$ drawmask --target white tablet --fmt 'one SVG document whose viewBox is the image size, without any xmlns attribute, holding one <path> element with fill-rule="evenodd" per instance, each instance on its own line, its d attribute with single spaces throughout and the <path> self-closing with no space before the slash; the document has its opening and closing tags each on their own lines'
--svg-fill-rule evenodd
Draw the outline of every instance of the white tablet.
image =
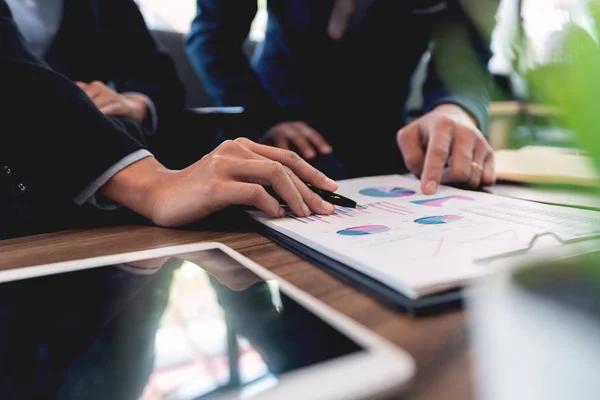
<svg viewBox="0 0 600 400">
<path fill-rule="evenodd" d="M 214 399 L 365 399 L 395 397 L 407 387 L 415 371 L 414 362 L 406 353 L 236 252 L 220 243 L 199 243 L 4 271 L 0 272 L 0 398 L 121 399 L 163 400 Z"/>
</svg>

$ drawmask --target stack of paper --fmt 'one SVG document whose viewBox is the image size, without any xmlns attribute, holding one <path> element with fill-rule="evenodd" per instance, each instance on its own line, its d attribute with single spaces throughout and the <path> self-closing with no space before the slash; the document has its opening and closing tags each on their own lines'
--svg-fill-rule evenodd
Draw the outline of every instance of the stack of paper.
<svg viewBox="0 0 600 400">
<path fill-rule="evenodd" d="M 596 172 L 592 160 L 584 153 L 577 150 L 570 149 L 536 146 L 527 146 L 517 150 L 498 150 L 495 154 L 497 179 L 508 181 L 530 183 L 559 184 L 590 186 L 598 187 L 600 183 L 600 178 Z"/>
<path fill-rule="evenodd" d="M 366 208 L 349 209 L 339 207 L 334 215 L 269 219 L 259 212 L 252 213 L 254 217 L 269 227 L 342 263 L 384 283 L 411 298 L 416 298 L 461 285 L 477 277 L 492 272 L 486 261 L 500 255 L 528 249 L 534 236 L 551 231 L 556 237 L 546 242 L 539 242 L 543 246 L 560 246 L 562 241 L 566 242 L 592 237 L 600 233 L 600 213 L 540 204 L 497 196 L 485 193 L 465 191 L 442 186 L 436 195 L 429 196 L 421 194 L 419 181 L 397 175 L 340 181 L 339 193 L 355 200 Z"/>
</svg>

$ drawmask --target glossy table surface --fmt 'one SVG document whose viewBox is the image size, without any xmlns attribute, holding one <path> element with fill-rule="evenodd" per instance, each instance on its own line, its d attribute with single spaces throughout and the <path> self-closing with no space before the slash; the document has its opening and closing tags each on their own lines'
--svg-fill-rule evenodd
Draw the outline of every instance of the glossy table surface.
<svg viewBox="0 0 600 400">
<path fill-rule="evenodd" d="M 474 397 L 473 372 L 470 346 L 464 310 L 449 311 L 431 316 L 412 318 L 388 307 L 335 278 L 250 229 L 241 229 L 214 231 L 200 230 L 174 230 L 143 226 L 122 226 L 117 227 L 75 230 L 8 240 L 0 242 L 0 269 L 6 269 L 149 249 L 166 246 L 206 241 L 214 241 L 224 243 L 298 287 L 404 349 L 413 356 L 417 364 L 418 372 L 407 397 L 413 399 L 469 399 Z"/>
</svg>

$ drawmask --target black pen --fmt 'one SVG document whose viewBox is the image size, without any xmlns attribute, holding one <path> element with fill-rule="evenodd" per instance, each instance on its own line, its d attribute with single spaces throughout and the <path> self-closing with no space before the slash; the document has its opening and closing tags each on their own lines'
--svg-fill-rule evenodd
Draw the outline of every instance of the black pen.
<svg viewBox="0 0 600 400">
<path fill-rule="evenodd" d="M 309 184 L 306 184 L 312 191 L 318 195 L 324 200 L 334 205 L 349 208 L 362 208 L 362 206 L 359 206 L 356 201 L 340 195 L 336 193 L 317 188 Z"/>
<path fill-rule="evenodd" d="M 305 185 L 324 200 L 336 206 L 344 207 L 349 208 L 365 208 L 362 206 L 358 205 L 355 201 L 335 193 L 321 189 L 315 187 L 310 184 Z M 270 187 L 266 188 L 270 195 L 277 199 L 280 203 L 285 205 L 285 203 L 277 193 Z"/>
</svg>

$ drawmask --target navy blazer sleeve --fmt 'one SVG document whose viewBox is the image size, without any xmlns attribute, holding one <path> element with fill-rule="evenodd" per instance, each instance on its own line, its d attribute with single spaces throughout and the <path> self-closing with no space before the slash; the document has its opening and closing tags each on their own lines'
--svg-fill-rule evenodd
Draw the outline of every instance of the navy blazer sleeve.
<svg viewBox="0 0 600 400">
<path fill-rule="evenodd" d="M 484 6 L 477 9 L 475 13 L 469 14 L 458 4 L 458 0 L 447 1 L 449 7 L 436 18 L 433 31 L 431 57 L 428 68 L 427 79 L 424 85 L 424 111 L 427 112 L 440 104 L 449 103 L 457 104 L 469 113 L 476 120 L 481 131 L 485 133 L 487 129 L 488 117 L 488 105 L 491 97 L 492 85 L 492 80 L 487 66 L 491 57 L 490 44 L 494 18 L 497 7 L 497 0 L 476 0 Z"/>
<path fill-rule="evenodd" d="M 28 50 L 13 21 L 9 10 L 4 0 L 0 0 L 0 138 L 0 158 L 31 183 L 34 191 L 55 201 L 59 198 L 68 201 L 111 166 L 129 154 L 143 148 L 123 127 L 102 114 L 82 91 L 71 81 L 50 69 L 47 65 L 33 56 Z"/>
<path fill-rule="evenodd" d="M 106 66 L 118 92 L 137 92 L 148 96 L 155 105 L 159 125 L 180 112 L 184 108 L 185 96 L 183 85 L 180 80 L 174 64 L 170 56 L 159 48 L 148 29 L 136 3 L 132 0 L 103 0 L 96 3 L 98 8 L 98 17 L 102 38 L 101 42 L 104 49 Z"/>
<path fill-rule="evenodd" d="M 275 116 L 278 111 L 277 104 L 251 67 L 248 57 L 244 54 L 243 46 L 257 11 L 257 1 L 221 0 L 197 0 L 197 13 L 192 23 L 190 32 L 186 39 L 186 47 L 189 58 L 195 70 L 202 80 L 208 93 L 218 106 L 243 106 L 247 115 L 264 118 L 268 115 L 274 118 L 268 120 L 253 120 L 258 130 L 266 129 L 279 121 Z"/>
</svg>

